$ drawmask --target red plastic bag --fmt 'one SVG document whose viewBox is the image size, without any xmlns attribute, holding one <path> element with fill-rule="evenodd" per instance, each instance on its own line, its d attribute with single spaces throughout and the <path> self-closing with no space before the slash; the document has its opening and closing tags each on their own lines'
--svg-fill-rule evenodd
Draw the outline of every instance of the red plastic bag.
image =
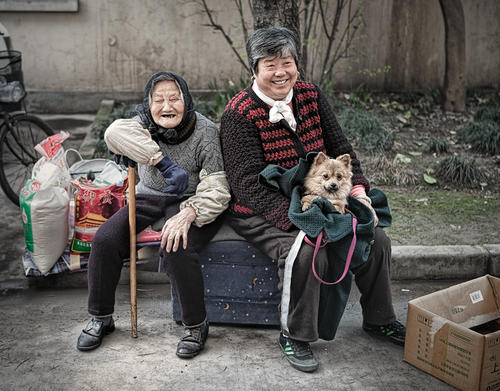
<svg viewBox="0 0 500 391">
<path fill-rule="evenodd" d="M 70 252 L 75 253 L 90 252 L 91 246 L 91 242 L 98 228 L 123 206 L 127 203 L 126 198 L 126 192 L 128 185 L 128 178 L 125 178 L 122 182 L 103 187 L 100 187 L 83 178 L 72 181 L 72 185 L 78 190 L 75 193 L 75 222 L 73 239 Z"/>
</svg>

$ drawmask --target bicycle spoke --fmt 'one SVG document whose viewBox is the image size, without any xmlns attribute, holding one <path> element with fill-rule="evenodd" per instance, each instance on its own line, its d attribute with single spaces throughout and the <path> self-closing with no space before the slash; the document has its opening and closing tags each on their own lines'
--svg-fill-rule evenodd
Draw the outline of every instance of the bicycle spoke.
<svg viewBox="0 0 500 391">
<path fill-rule="evenodd" d="M 27 114 L 19 114 L 12 116 L 6 115 L 5 118 L 6 123 L 1 134 L 0 147 L 0 181 L 2 188 L 10 200 L 19 205 L 18 195 L 20 190 L 31 176 L 33 166 L 39 157 L 34 147 L 48 136 L 54 133 L 47 124 L 37 117 Z"/>
</svg>

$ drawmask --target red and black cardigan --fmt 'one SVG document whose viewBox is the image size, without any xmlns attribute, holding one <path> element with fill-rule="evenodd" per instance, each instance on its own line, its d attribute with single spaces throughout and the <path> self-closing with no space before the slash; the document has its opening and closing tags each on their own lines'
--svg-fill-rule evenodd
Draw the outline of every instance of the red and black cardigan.
<svg viewBox="0 0 500 391">
<path fill-rule="evenodd" d="M 254 91 L 249 87 L 235 95 L 227 105 L 221 119 L 221 140 L 225 169 L 232 192 L 230 211 L 239 216 L 261 215 L 277 227 L 284 230 L 290 229 L 292 224 L 288 217 L 289 199 L 280 193 L 271 190 L 258 182 L 258 174 L 269 164 L 275 164 L 285 168 L 290 168 L 298 164 L 300 156 L 304 158 L 308 152 L 323 152 L 332 157 L 347 153 L 351 155 L 353 172 L 352 185 L 362 185 L 369 191 L 369 184 L 364 176 L 352 147 L 341 130 L 331 107 L 318 87 L 311 83 L 297 81 L 294 87 L 293 109 L 297 124 L 295 133 L 284 120 L 274 124 L 269 121 L 269 106 L 257 97 Z"/>
</svg>

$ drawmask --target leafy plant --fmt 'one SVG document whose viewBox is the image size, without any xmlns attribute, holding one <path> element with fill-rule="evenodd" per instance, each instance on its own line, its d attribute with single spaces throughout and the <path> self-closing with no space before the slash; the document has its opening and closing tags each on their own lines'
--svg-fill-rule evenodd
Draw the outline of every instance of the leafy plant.
<svg viewBox="0 0 500 391">
<path fill-rule="evenodd" d="M 428 144 L 428 148 L 430 152 L 435 153 L 444 153 L 448 152 L 450 148 L 450 143 L 446 140 L 433 138 L 429 140 Z"/>
<path fill-rule="evenodd" d="M 215 92 L 215 108 L 216 118 L 220 118 L 227 104 L 232 97 L 237 93 L 251 84 L 250 79 L 242 76 L 237 84 L 231 80 L 227 80 L 224 84 L 222 89 L 219 88 L 216 79 L 210 84 L 209 88 Z"/>
<path fill-rule="evenodd" d="M 355 109 L 349 108 L 344 110 L 339 117 L 339 121 L 347 137 L 354 140 L 358 145 L 367 150 L 391 150 L 394 140 L 394 136 L 392 132 L 388 130 L 385 124 L 375 115 Z"/>
<path fill-rule="evenodd" d="M 488 121 L 480 121 L 478 122 L 470 122 L 462 127 L 458 132 L 458 136 L 467 143 L 471 144 L 472 148 L 476 151 L 493 155 L 500 153 L 500 122 Z"/>
<path fill-rule="evenodd" d="M 484 175 L 476 165 L 476 161 L 473 159 L 467 159 L 457 156 L 453 156 L 444 159 L 439 163 L 436 172 L 436 174 L 444 180 L 452 183 L 456 185 L 472 188 L 479 187 L 480 183 L 485 179 Z"/>
<path fill-rule="evenodd" d="M 474 120 L 477 121 L 491 121 L 500 122 L 500 108 L 495 106 L 480 106 L 476 112 L 474 116 Z"/>
<path fill-rule="evenodd" d="M 132 104 L 128 104 L 122 103 L 115 106 L 111 114 L 94 123 L 91 131 L 95 133 L 99 141 L 96 146 L 95 153 L 95 157 L 103 157 L 108 155 L 107 147 L 104 141 L 104 134 L 108 126 L 117 119 L 122 118 L 129 118 L 131 109 L 136 105 Z"/>
</svg>

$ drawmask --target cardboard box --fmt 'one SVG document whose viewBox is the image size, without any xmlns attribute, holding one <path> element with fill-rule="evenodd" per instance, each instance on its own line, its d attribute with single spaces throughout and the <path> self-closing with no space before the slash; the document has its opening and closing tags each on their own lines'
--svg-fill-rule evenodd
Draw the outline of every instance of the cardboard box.
<svg viewBox="0 0 500 391">
<path fill-rule="evenodd" d="M 489 391 L 500 390 L 500 283 L 500 279 L 489 275 L 481 277 L 410 301 L 408 305 L 408 316 L 404 360 L 461 390 L 474 390 Z"/>
</svg>

